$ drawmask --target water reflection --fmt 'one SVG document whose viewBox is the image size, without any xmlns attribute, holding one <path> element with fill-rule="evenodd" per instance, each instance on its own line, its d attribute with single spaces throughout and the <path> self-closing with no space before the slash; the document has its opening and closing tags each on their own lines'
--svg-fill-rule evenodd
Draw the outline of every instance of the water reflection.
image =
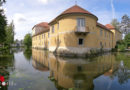
<svg viewBox="0 0 130 90">
<path fill-rule="evenodd" d="M 93 58 L 84 59 L 78 58 L 65 58 L 57 57 L 50 53 L 46 51 L 33 49 L 31 54 L 30 50 L 17 49 L 14 49 L 8 53 L 0 55 L 0 75 L 4 76 L 7 82 L 12 82 L 15 84 L 7 85 L 6 87 L 2 87 L 2 90 L 19 90 L 23 89 L 28 90 L 37 90 L 35 89 L 42 90 L 130 90 L 130 53 L 111 53 L 101 56 Z"/>
<path fill-rule="evenodd" d="M 28 61 L 30 61 L 32 56 L 32 50 L 28 49 L 25 49 L 23 53 L 25 57 Z"/>
<path fill-rule="evenodd" d="M 13 72 L 15 68 L 14 63 L 15 63 L 13 51 L 12 53 L 11 51 L 5 54 L 6 53 L 2 53 L 0 56 L 0 76 L 3 76 L 5 80 L 5 81 L 7 85 L 10 77 L 10 73 L 8 72 Z M 9 85 L 3 86 L 0 84 L 0 88 L 3 90 L 7 90 L 8 86 Z"/>
<path fill-rule="evenodd" d="M 50 77 L 49 75 L 50 80 L 52 80 L 55 84 L 58 90 L 69 89 L 73 88 L 75 90 L 106 90 L 104 89 L 97 89 L 98 86 L 97 86 L 100 81 L 103 82 L 103 80 L 99 77 L 103 77 L 102 76 L 106 78 L 109 77 L 110 80 L 114 80 L 116 76 L 117 78 L 118 76 L 119 83 L 124 83 L 123 81 L 127 79 L 123 77 L 128 75 L 124 74 L 126 73 L 123 74 L 124 70 L 119 67 L 120 65 L 120 61 L 118 62 L 119 58 L 117 61 L 117 55 L 113 54 L 109 54 L 90 59 L 79 59 L 77 58 L 75 59 L 55 57 L 53 54 L 49 54 L 48 56 L 47 52 L 45 52 L 41 50 L 34 50 L 36 49 L 32 50 L 33 62 L 33 66 L 36 68 L 41 70 L 41 68 L 45 71 L 46 71 L 48 67 L 50 71 Z M 100 78 L 99 82 L 94 82 Z M 102 85 L 101 87 L 103 87 Z M 122 77 L 124 78 L 121 78 Z"/>
</svg>

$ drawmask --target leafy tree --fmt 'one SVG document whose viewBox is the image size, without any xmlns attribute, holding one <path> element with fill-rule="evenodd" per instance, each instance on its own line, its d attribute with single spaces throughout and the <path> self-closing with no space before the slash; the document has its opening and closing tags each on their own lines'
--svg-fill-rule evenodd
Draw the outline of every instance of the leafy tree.
<svg viewBox="0 0 130 90">
<path fill-rule="evenodd" d="M 120 30 L 119 24 L 120 24 L 117 19 L 113 19 L 111 22 L 111 26 L 112 24 L 114 26 L 116 30 Z"/>
<path fill-rule="evenodd" d="M 130 33 L 126 35 L 125 38 L 125 42 L 128 48 L 129 46 L 130 48 Z"/>
<path fill-rule="evenodd" d="M 7 24 L 6 17 L 5 17 L 3 9 L 0 9 L 0 44 L 3 44 L 5 40 L 6 35 L 5 28 Z M 6 1 L 4 0 L 0 0 L 0 6 L 2 6 L 2 4 Z"/>
<path fill-rule="evenodd" d="M 14 43 L 14 35 L 15 35 L 14 31 L 14 27 L 13 20 L 6 28 L 6 36 L 7 34 L 6 39 L 6 44 L 10 45 L 10 44 Z"/>
<path fill-rule="evenodd" d="M 29 33 L 25 35 L 24 40 L 24 45 L 28 48 L 30 48 L 32 45 L 32 37 L 30 33 Z"/>
<path fill-rule="evenodd" d="M 120 40 L 119 42 L 118 40 L 115 47 L 117 51 L 125 51 L 126 47 L 126 44 L 124 40 Z"/>
<path fill-rule="evenodd" d="M 125 15 L 122 17 L 122 18 L 120 26 L 122 33 L 127 34 L 130 32 L 130 20 L 129 16 Z"/>
<path fill-rule="evenodd" d="M 0 6 L 7 1 L 5 0 L 0 0 Z"/>
</svg>

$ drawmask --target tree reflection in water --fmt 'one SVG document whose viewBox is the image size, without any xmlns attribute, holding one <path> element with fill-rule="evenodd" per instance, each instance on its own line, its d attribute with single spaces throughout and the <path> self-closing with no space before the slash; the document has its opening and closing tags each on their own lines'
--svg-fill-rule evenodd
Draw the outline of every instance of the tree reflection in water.
<svg viewBox="0 0 130 90">
<path fill-rule="evenodd" d="M 32 50 L 30 49 L 25 49 L 24 51 L 24 55 L 26 59 L 26 60 L 30 61 L 32 56 Z"/>
<path fill-rule="evenodd" d="M 118 78 L 118 82 L 121 84 L 127 83 L 128 81 L 129 78 L 130 80 L 130 69 L 129 69 L 124 66 L 120 65 L 118 70 L 116 74 L 116 75 Z"/>
<path fill-rule="evenodd" d="M 0 75 L 4 76 L 5 81 L 7 84 L 10 76 L 10 73 L 8 72 L 13 72 L 14 70 L 14 64 L 15 60 L 14 59 L 14 55 L 12 51 L 7 52 L 9 53 L 2 53 L 0 56 Z M 8 85 L 4 86 L 0 85 L 1 89 L 3 90 L 7 90 L 8 89 Z"/>
</svg>

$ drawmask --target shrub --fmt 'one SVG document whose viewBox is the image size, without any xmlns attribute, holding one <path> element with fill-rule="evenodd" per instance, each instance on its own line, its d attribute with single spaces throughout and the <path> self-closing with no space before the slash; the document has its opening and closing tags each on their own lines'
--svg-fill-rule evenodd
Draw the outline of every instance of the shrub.
<svg viewBox="0 0 130 90">
<path fill-rule="evenodd" d="M 122 45 L 118 45 L 118 51 L 125 51 L 126 47 L 125 45 L 121 44 Z"/>
<path fill-rule="evenodd" d="M 118 40 L 115 47 L 116 51 L 125 51 L 126 47 L 126 44 L 124 40 L 120 40 L 119 42 Z"/>
</svg>

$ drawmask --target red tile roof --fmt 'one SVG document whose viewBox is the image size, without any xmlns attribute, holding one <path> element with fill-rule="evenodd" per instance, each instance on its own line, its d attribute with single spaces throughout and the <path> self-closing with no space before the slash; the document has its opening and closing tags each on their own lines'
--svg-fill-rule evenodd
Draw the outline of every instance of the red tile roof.
<svg viewBox="0 0 130 90">
<path fill-rule="evenodd" d="M 102 24 L 97 22 L 97 26 L 101 27 L 102 28 L 110 31 L 111 30 Z"/>
<path fill-rule="evenodd" d="M 35 27 L 43 27 L 43 30 L 38 32 L 38 33 L 34 35 L 32 36 L 36 36 L 43 33 L 48 32 L 49 32 L 50 28 L 49 30 L 49 26 L 47 22 L 41 22 L 43 23 L 36 24 L 32 29 Z"/>
<path fill-rule="evenodd" d="M 40 23 L 35 25 L 33 28 L 36 27 L 43 27 L 47 29 L 49 29 L 49 26 L 47 22 L 42 22 Z"/>
<path fill-rule="evenodd" d="M 87 14 L 91 15 L 97 18 L 98 19 L 95 15 L 84 9 L 77 5 L 75 5 L 70 8 L 66 10 L 58 16 L 53 20 L 49 23 L 51 23 L 57 19 L 59 17 L 66 14 L 78 13 Z"/>
<path fill-rule="evenodd" d="M 109 24 L 105 25 L 108 29 L 115 29 L 115 27 Z"/>
<path fill-rule="evenodd" d="M 82 8 L 77 5 L 74 5 L 74 6 L 68 9 L 61 14 L 61 15 L 65 14 L 74 13 L 82 13 L 89 14 L 93 15 L 93 14 L 86 10 Z"/>
</svg>

